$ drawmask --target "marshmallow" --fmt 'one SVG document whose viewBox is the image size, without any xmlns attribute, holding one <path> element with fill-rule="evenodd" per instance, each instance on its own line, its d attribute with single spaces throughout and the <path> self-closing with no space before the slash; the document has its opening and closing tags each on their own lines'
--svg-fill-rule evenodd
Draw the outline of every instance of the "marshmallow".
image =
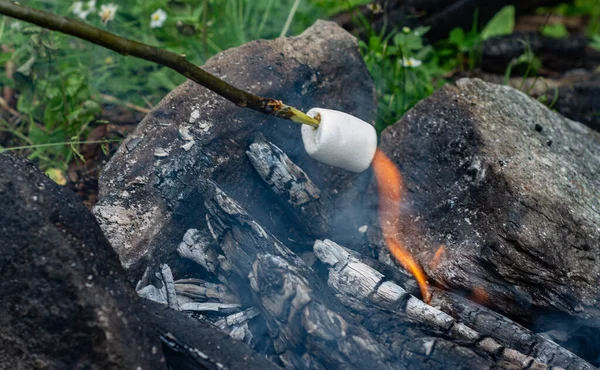
<svg viewBox="0 0 600 370">
<path fill-rule="evenodd" d="M 362 172 L 369 167 L 374 156 L 377 146 L 377 135 L 373 126 L 351 115 L 338 111 L 319 108 L 313 108 L 306 114 L 313 117 L 320 113 L 321 120 L 317 129 L 307 125 L 303 125 L 301 131 L 305 150 L 311 157 L 321 162 L 358 173 Z"/>
</svg>

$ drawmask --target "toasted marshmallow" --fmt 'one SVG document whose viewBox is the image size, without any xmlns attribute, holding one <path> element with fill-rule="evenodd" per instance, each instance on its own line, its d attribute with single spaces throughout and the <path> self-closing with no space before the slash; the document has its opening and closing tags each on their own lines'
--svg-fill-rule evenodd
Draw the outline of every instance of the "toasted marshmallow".
<svg viewBox="0 0 600 370">
<path fill-rule="evenodd" d="M 312 117 L 320 115 L 320 123 L 317 129 L 304 124 L 301 129 L 302 137 L 306 152 L 314 159 L 326 164 L 342 168 L 352 172 L 359 173 L 367 169 L 371 163 L 377 147 L 377 135 L 373 126 L 353 116 L 340 111 L 318 108 L 313 108 L 306 114 Z"/>
</svg>

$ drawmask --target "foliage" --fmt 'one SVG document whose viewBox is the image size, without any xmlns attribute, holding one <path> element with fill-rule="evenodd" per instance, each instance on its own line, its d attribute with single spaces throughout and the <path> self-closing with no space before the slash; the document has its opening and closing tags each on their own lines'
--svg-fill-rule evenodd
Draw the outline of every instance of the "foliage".
<svg viewBox="0 0 600 370">
<path fill-rule="evenodd" d="M 600 35 L 600 0 L 573 0 L 575 1 L 566 2 L 552 8 L 542 7 L 537 9 L 538 14 L 545 14 L 550 13 L 562 16 L 584 16 L 589 17 L 586 32 L 587 36 L 592 37 L 596 35 Z"/>
<path fill-rule="evenodd" d="M 0 56 L 0 65 L 5 68 L 0 75 L 0 84 L 15 91 L 17 118 L 8 122 L 0 119 L 0 132 L 10 132 L 10 144 L 19 146 L 58 182 L 63 182 L 68 163 L 78 158 L 78 145 L 93 127 L 107 122 L 98 121 L 105 95 L 116 101 L 151 107 L 185 79 L 169 69 L 135 59 L 127 58 L 91 44 L 63 35 L 46 31 L 3 17 L 0 24 L 0 41 L 3 46 Z M 288 34 L 298 34 L 319 18 L 326 18 L 338 12 L 372 2 L 368 0 L 301 0 L 296 11 L 292 12 L 294 0 L 134 0 L 119 3 L 114 19 L 103 24 L 97 12 L 101 5 L 106 5 L 112 0 L 98 0 L 95 11 L 87 12 L 83 21 L 126 37 L 186 55 L 192 63 L 201 64 L 217 52 L 260 38 L 275 38 L 281 34 L 288 17 L 293 18 Z M 497 13 L 482 29 L 478 29 L 478 13 L 474 14 L 471 30 L 453 29 L 447 39 L 430 46 L 426 42 L 428 27 L 412 28 L 400 26 L 374 33 L 364 15 L 357 17 L 369 34 L 359 45 L 367 66 L 373 77 L 377 89 L 378 107 L 377 129 L 382 129 L 395 122 L 410 108 L 445 83 L 445 77 L 457 71 L 474 70 L 480 62 L 483 42 L 488 38 L 512 33 L 515 22 L 515 8 L 509 5 Z M 591 45 L 600 49 L 600 0 L 575 0 L 551 10 L 558 15 L 589 15 L 588 35 L 592 38 Z M 23 4 L 75 18 L 78 13 L 74 2 L 66 0 L 28 0 Z M 510 63 L 505 74 L 507 79 L 517 67 L 525 76 L 536 75 L 540 62 L 525 43 L 525 53 Z M 552 37 L 563 37 L 568 34 L 564 26 L 548 24 L 543 27 L 542 33 Z M 158 14 L 163 16 L 152 20 Z"/>
<path fill-rule="evenodd" d="M 510 5 L 501 9 L 485 26 L 480 32 L 477 27 L 478 23 L 478 11 L 474 13 L 472 25 L 471 29 L 467 33 L 461 28 L 456 28 L 452 29 L 447 40 L 443 40 L 437 44 L 438 53 L 444 66 L 449 69 L 459 68 L 462 71 L 466 69 L 473 70 L 480 62 L 483 43 L 486 39 L 496 36 L 506 35 L 512 33 L 515 22 L 515 11 L 514 6 Z"/>
<path fill-rule="evenodd" d="M 594 48 L 599 51 L 600 51 L 600 34 L 592 36 L 592 37 L 590 41 L 590 46 Z"/>
<path fill-rule="evenodd" d="M 514 28 L 515 22 L 515 9 L 513 5 L 508 5 L 503 8 L 496 14 L 494 16 L 482 30 L 480 36 L 481 40 L 485 40 L 492 37 L 506 35 L 511 34 Z"/>
<path fill-rule="evenodd" d="M 519 57 L 512 60 L 509 64 L 506 70 L 504 78 L 504 83 L 508 85 L 508 79 L 509 79 L 514 68 L 518 66 L 524 66 L 525 70 L 519 90 L 521 90 L 525 82 L 526 78 L 532 75 L 537 75 L 537 71 L 541 68 L 541 62 L 539 58 L 535 56 L 528 42 L 521 40 L 525 50 Z"/>
<path fill-rule="evenodd" d="M 435 46 L 423 44 L 428 30 L 427 26 L 413 29 L 407 27 L 389 32 L 382 31 L 379 35 L 371 31 L 367 42 L 360 42 L 361 50 L 368 68 L 375 81 L 378 97 L 378 117 L 376 126 L 379 131 L 397 121 L 404 113 L 418 102 L 431 94 L 437 88 L 445 83 L 444 76 L 455 69 L 464 70 L 466 59 L 469 69 L 474 69 L 479 62 L 482 43 L 486 38 L 512 33 L 515 21 L 515 10 L 513 6 L 507 6 L 497 13 L 480 32 L 477 28 L 477 13 L 474 14 L 473 27 L 467 32 L 460 28 L 456 28 L 451 31 L 447 40 L 443 40 Z"/>
<path fill-rule="evenodd" d="M 360 41 L 359 43 L 364 59 L 369 70 L 374 79 L 377 90 L 378 112 L 376 127 L 379 131 L 395 122 L 409 109 L 419 101 L 428 96 L 441 84 L 441 80 L 436 82 L 445 70 L 439 67 L 439 61 L 434 49 L 431 45 L 424 46 L 423 38 L 428 31 L 429 27 L 419 27 L 412 30 L 405 26 L 402 31 L 389 33 L 386 37 L 384 32 L 377 34 L 371 34 L 367 42 Z"/>
<path fill-rule="evenodd" d="M 0 64 L 5 68 L 0 75 L 0 83 L 13 89 L 18 99 L 16 106 L 19 116 L 17 121 L 0 121 L 0 130 L 11 134 L 11 145 L 22 147 L 28 157 L 37 160 L 42 169 L 66 171 L 69 162 L 78 157 L 77 145 L 45 145 L 53 143 L 65 143 L 84 140 L 93 127 L 104 123 L 96 121 L 101 111 L 103 93 L 124 103 L 132 103 L 139 106 L 152 106 L 171 90 L 184 81 L 184 77 L 166 68 L 147 62 L 125 57 L 89 43 L 71 37 L 30 26 L 25 23 L 2 17 L 0 37 L 4 52 L 0 54 Z M 273 38 L 278 36 L 288 15 L 293 0 L 135 0 L 119 3 L 113 20 L 103 24 L 98 13 L 101 6 L 109 4 L 111 0 L 98 0 L 94 10 L 87 12 L 81 20 L 119 35 L 186 55 L 189 60 L 200 65 L 219 51 L 259 38 Z M 300 32 L 315 21 L 319 15 L 338 4 L 330 0 L 303 1 L 294 18 L 291 32 Z M 77 19 L 81 13 L 75 2 L 64 0 L 29 0 L 25 5 Z M 164 23 L 153 24 L 151 16 L 160 9 L 165 13 Z M 7 77 L 7 65 L 14 65 L 16 70 L 13 76 Z M 80 5 L 86 10 L 89 2 L 84 0 Z"/>
<path fill-rule="evenodd" d="M 569 33 L 566 27 L 561 23 L 551 23 L 544 25 L 541 29 L 541 34 L 548 37 L 560 39 L 560 38 L 564 38 L 569 36 Z"/>
</svg>

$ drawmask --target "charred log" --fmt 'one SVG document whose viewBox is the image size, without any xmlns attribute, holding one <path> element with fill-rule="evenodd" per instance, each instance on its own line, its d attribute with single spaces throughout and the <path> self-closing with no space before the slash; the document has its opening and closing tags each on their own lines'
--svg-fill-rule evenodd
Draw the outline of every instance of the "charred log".
<svg viewBox="0 0 600 370">
<path fill-rule="evenodd" d="M 235 283 L 231 287 L 246 302 L 259 308 L 266 322 L 281 359 L 287 366 L 300 369 L 305 368 L 335 367 L 362 368 L 369 366 L 384 368 L 396 368 L 388 351 L 371 337 L 369 332 L 356 323 L 305 263 L 283 244 L 275 239 L 245 212 L 240 206 L 213 183 L 204 180 L 200 190 L 205 198 L 205 204 L 210 213 L 209 222 L 211 232 L 219 244 L 227 264 L 220 263 L 221 274 L 227 277 L 227 284 Z"/>
<path fill-rule="evenodd" d="M 454 343 L 468 343 L 474 348 L 478 348 L 505 365 L 529 368 L 560 367 L 564 368 L 593 369 L 594 367 L 572 353 L 556 344 L 532 332 L 507 318 L 455 294 L 432 287 L 432 298 L 431 307 L 410 294 L 404 288 L 372 266 L 374 265 L 385 271 L 385 266 L 344 248 L 329 240 L 315 242 L 315 255 L 327 266 L 328 271 L 327 282 L 331 287 L 344 296 L 391 311 L 395 317 L 389 321 L 401 321 L 407 327 L 412 323 L 417 323 L 453 339 Z M 405 282 L 406 278 L 402 276 L 399 281 Z"/>
<path fill-rule="evenodd" d="M 305 232 L 312 236 L 324 235 L 332 229 L 332 205 L 328 195 L 323 194 L 303 170 L 290 160 L 283 151 L 273 144 L 265 140 L 263 136 L 259 135 L 246 153 L 254 167 L 260 176 L 273 190 L 277 194 L 280 201 L 285 201 L 290 207 L 286 208 L 289 212 L 296 215 L 296 222 L 303 226 Z"/>
</svg>

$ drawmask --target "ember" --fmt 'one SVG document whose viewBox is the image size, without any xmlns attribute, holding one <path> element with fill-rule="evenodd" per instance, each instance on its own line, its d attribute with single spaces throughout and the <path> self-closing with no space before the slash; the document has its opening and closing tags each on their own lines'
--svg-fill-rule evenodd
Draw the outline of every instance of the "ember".
<svg viewBox="0 0 600 370">
<path fill-rule="evenodd" d="M 373 161 L 373 168 L 377 182 L 379 197 L 379 215 L 380 225 L 388 248 L 390 252 L 399 263 L 412 274 L 413 274 L 419 285 L 423 299 L 427 304 L 430 300 L 431 296 L 428 289 L 427 277 L 422 269 L 417 263 L 411 254 L 406 249 L 403 242 L 399 240 L 398 235 L 400 228 L 400 206 L 405 194 L 404 182 L 400 172 L 393 163 L 381 150 L 377 149 Z"/>
<path fill-rule="evenodd" d="M 436 269 L 438 266 L 443 255 L 445 251 L 446 246 L 444 245 L 440 245 L 440 246 L 434 255 L 434 256 L 431 262 L 431 267 L 432 269 Z"/>
</svg>

